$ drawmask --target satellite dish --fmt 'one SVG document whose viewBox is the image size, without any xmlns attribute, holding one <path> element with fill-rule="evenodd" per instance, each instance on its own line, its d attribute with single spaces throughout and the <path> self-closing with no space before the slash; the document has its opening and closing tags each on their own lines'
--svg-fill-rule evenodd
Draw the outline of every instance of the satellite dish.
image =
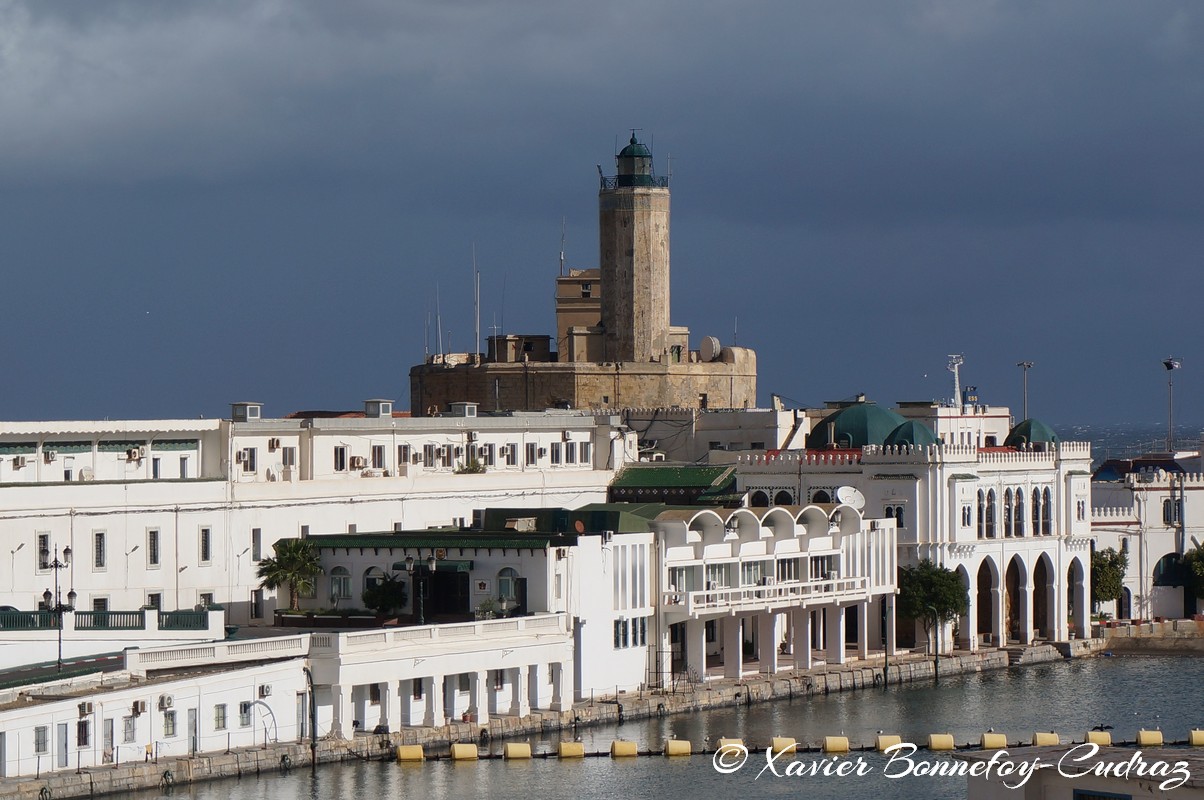
<svg viewBox="0 0 1204 800">
<path fill-rule="evenodd" d="M 718 338 L 711 336 L 707 336 L 702 339 L 700 345 L 700 357 L 703 362 L 711 362 L 718 358 L 721 352 L 722 348 Z"/>
<path fill-rule="evenodd" d="M 864 496 L 857 488 L 850 486 L 841 486 L 836 491 L 836 497 L 839 502 L 860 511 L 864 508 L 866 501 Z"/>
</svg>

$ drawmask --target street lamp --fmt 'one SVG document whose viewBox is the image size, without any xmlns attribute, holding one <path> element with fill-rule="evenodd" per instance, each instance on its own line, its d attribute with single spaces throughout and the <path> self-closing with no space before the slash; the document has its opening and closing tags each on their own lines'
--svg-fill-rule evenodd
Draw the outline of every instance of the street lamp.
<svg viewBox="0 0 1204 800">
<path fill-rule="evenodd" d="M 415 576 L 415 570 L 421 568 L 421 564 L 417 563 L 413 556 L 407 556 L 404 563 L 407 572 L 411 577 L 414 588 L 417 616 L 417 625 L 425 625 L 424 606 L 424 593 L 423 588 L 429 580 L 429 576 L 435 571 L 437 562 L 436 557 L 433 552 L 426 560 L 427 578 L 420 583 L 419 578 Z"/>
<path fill-rule="evenodd" d="M 62 644 L 63 614 L 68 611 L 73 611 L 77 596 L 73 588 L 68 591 L 66 604 L 61 603 L 59 572 L 70 565 L 72 552 L 70 546 L 64 547 L 61 558 L 56 544 L 53 561 L 49 560 L 50 553 L 48 549 L 41 550 L 42 561 L 48 561 L 47 568 L 53 569 L 55 578 L 54 591 L 53 596 L 49 588 L 45 590 L 42 596 L 46 609 L 55 615 L 58 642 L 57 671 L 61 673 L 63 665 Z"/>
<path fill-rule="evenodd" d="M 1166 359 L 1162 362 L 1167 372 L 1168 382 L 1168 419 L 1167 452 L 1174 453 L 1173 404 L 1173 388 L 1172 371 L 1182 367 L 1182 360 L 1173 356 Z"/>
<path fill-rule="evenodd" d="M 1034 366 L 1034 362 L 1025 360 L 1015 364 L 1022 369 L 1023 377 L 1023 394 L 1022 419 L 1027 421 L 1028 417 L 1028 370 Z"/>
</svg>

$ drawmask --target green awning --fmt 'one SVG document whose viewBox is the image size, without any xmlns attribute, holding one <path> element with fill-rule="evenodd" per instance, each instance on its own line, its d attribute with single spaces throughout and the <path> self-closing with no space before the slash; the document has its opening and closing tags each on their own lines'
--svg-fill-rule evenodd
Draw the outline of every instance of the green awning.
<svg viewBox="0 0 1204 800">
<path fill-rule="evenodd" d="M 438 560 L 436 563 L 436 572 L 471 572 L 474 564 L 473 560 Z M 393 562 L 391 569 L 396 572 L 406 572 L 406 563 L 403 561 Z M 426 573 L 426 560 L 415 560 L 415 567 L 422 567 L 422 571 Z"/>
<path fill-rule="evenodd" d="M 199 449 L 199 441 L 194 439 L 174 440 L 165 439 L 152 442 L 152 447 L 154 451 L 190 451 Z"/>
<path fill-rule="evenodd" d="M 141 446 L 145 446 L 145 440 L 134 440 L 132 441 L 103 441 L 98 444 L 97 448 L 99 452 L 123 453 L 131 449 L 136 449 Z"/>
<path fill-rule="evenodd" d="M 61 454 L 69 454 L 92 453 L 92 443 L 89 441 L 82 442 L 78 441 L 65 441 L 61 442 L 53 441 L 48 441 L 43 444 L 43 451 L 55 451 Z"/>
<path fill-rule="evenodd" d="M 5 442 L 0 444 L 0 455 L 30 455 L 35 453 L 37 449 L 37 442 Z"/>
</svg>

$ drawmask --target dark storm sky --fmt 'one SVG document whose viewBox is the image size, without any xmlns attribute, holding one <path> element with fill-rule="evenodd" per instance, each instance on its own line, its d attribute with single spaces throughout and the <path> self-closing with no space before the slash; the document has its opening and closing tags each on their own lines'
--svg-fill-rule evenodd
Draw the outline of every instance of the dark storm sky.
<svg viewBox="0 0 1204 800">
<path fill-rule="evenodd" d="M 1165 356 L 1183 357 L 1175 388 L 1178 420 L 1201 420 L 1204 223 L 1204 6 L 1186 2 L 605 2 L 86 2 L 0 2 L 0 259 L 4 300 L 0 329 L 0 419 L 221 416 L 231 400 L 262 400 L 271 417 L 302 408 L 356 408 L 365 397 L 408 398 L 407 368 L 423 358 L 424 322 L 440 290 L 445 346 L 465 351 L 472 341 L 471 263 L 474 244 L 482 277 L 482 331 L 549 332 L 563 218 L 569 266 L 597 266 L 597 163 L 611 174 L 615 144 L 637 127 L 673 180 L 673 322 L 719 338 L 758 350 L 762 404 L 773 391 L 806 405 L 863 392 L 883 403 L 949 395 L 946 353 L 965 353 L 964 380 L 987 402 L 1020 407 L 1020 360 L 1029 359 L 1031 412 L 1052 422 L 1166 419 Z"/>
</svg>

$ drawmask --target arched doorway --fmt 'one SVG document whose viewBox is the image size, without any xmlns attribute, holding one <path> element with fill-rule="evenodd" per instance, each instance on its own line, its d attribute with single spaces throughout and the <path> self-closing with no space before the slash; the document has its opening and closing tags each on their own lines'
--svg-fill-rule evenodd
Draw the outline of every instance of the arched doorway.
<svg viewBox="0 0 1204 800">
<path fill-rule="evenodd" d="M 977 616 L 975 608 L 977 598 L 977 594 L 971 581 L 969 573 L 964 565 L 958 565 L 956 572 L 967 594 L 968 601 L 966 611 L 955 621 L 954 640 L 958 646 L 965 649 L 975 649 L 977 642 Z"/>
<path fill-rule="evenodd" d="M 976 633 L 981 637 L 985 635 L 991 644 L 1000 645 L 996 638 L 997 627 L 996 622 L 996 592 L 999 588 L 998 581 L 998 572 L 991 558 L 985 558 L 979 568 L 976 577 Z"/>
<path fill-rule="evenodd" d="M 1078 558 L 1073 558 L 1068 571 L 1066 586 L 1067 602 L 1067 615 L 1070 622 L 1070 638 L 1085 638 L 1090 635 L 1089 626 L 1089 605 L 1090 599 L 1087 592 L 1086 573 L 1082 563 Z"/>
<path fill-rule="evenodd" d="M 1054 580 L 1055 574 L 1048 556 L 1043 553 L 1038 559 L 1033 575 L 1033 617 L 1034 635 L 1049 640 L 1056 640 L 1058 636 L 1056 615 L 1057 607 L 1055 596 L 1056 589 Z"/>
<path fill-rule="evenodd" d="M 1025 628 L 1027 599 L 1026 595 L 1027 583 L 1027 573 L 1019 556 L 1013 556 L 1006 570 L 1004 583 L 1006 591 L 1005 602 L 1006 638 L 1008 642 L 1016 641 L 1024 643 L 1028 632 Z"/>
</svg>

